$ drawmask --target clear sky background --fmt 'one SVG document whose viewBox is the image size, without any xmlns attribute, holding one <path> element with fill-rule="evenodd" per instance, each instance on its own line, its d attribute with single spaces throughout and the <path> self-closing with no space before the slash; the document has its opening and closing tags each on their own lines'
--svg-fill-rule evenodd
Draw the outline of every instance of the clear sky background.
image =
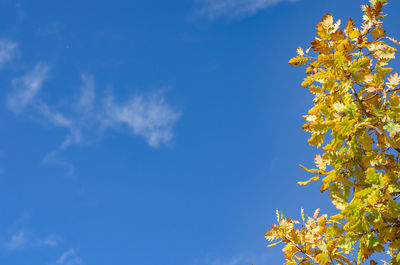
<svg viewBox="0 0 400 265">
<path fill-rule="evenodd" d="M 279 247 L 268 249 L 263 233 L 275 222 L 275 208 L 283 210 L 288 217 L 299 218 L 301 206 L 310 214 L 320 206 L 325 213 L 333 210 L 325 194 L 320 194 L 318 183 L 302 188 L 295 183 L 309 176 L 297 166 L 301 164 L 311 167 L 316 150 L 306 144 L 307 134 L 301 131 L 302 117 L 312 104 L 312 96 L 299 85 L 304 75 L 302 69 L 291 68 L 287 63 L 300 45 L 306 48 L 315 35 L 315 25 L 326 12 L 345 21 L 351 16 L 360 23 L 362 0 L 300 0 L 296 1 L 262 0 L 145 0 L 84 1 L 36 0 L 0 0 L 0 117 L 2 122 L 0 152 L 0 264 L 13 265 L 251 265 L 282 264 L 283 256 Z M 393 1 L 387 10 L 386 28 L 391 36 L 400 38 L 400 1 Z"/>
</svg>

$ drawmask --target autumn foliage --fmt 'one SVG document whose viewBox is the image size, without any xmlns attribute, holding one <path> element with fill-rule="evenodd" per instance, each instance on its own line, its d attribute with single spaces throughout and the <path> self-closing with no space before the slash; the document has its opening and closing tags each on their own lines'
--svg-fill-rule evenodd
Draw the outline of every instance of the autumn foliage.
<svg viewBox="0 0 400 265">
<path fill-rule="evenodd" d="M 311 43 L 311 47 L 305 51 L 301 48 L 297 49 L 298 56 L 288 62 L 294 66 L 306 66 L 306 77 L 300 86 L 308 88 L 315 97 L 313 106 L 304 117 L 306 122 L 302 129 L 312 134 L 308 143 L 319 148 L 319 154 L 315 156 L 315 169 L 303 168 L 313 175 L 307 180 L 298 184 L 305 185 L 318 180 L 321 184 L 320 191 L 328 194 L 332 202 L 337 207 L 337 214 L 332 216 L 320 215 L 319 209 L 311 216 L 306 216 L 301 209 L 301 221 L 286 218 L 277 210 L 277 222 L 265 235 L 266 239 L 275 242 L 268 246 L 273 246 L 283 242 L 286 265 L 299 264 L 386 264 L 400 264 L 400 204 L 398 200 L 400 193 L 400 105 L 399 88 L 400 76 L 388 65 L 397 52 L 396 46 L 400 43 L 386 34 L 382 21 L 385 16 L 382 9 L 387 4 L 387 0 L 370 0 L 368 4 L 362 5 L 363 23 L 359 29 L 351 18 L 342 30 L 340 20 L 335 22 L 331 14 L 325 15 L 317 26 L 317 36 Z"/>
</svg>

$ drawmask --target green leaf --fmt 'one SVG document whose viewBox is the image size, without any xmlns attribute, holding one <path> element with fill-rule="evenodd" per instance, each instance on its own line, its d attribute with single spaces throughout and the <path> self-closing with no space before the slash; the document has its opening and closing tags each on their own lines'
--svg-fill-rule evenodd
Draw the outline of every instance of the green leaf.
<svg viewBox="0 0 400 265">
<path fill-rule="evenodd" d="M 354 125 L 354 121 L 350 120 L 345 120 L 341 122 L 336 124 L 335 128 L 340 135 L 345 136 L 349 135 L 350 134 L 355 130 Z"/>
<path fill-rule="evenodd" d="M 380 184 L 381 180 L 381 174 L 376 172 L 375 168 L 368 168 L 366 171 L 366 181 L 371 184 L 378 185 Z"/>
<path fill-rule="evenodd" d="M 378 238 L 377 238 L 373 236 L 369 236 L 367 240 L 367 246 L 370 248 L 374 248 L 379 245 L 379 241 Z"/>
<path fill-rule="evenodd" d="M 319 264 L 324 265 L 328 264 L 330 258 L 329 257 L 328 253 L 323 252 L 316 255 L 315 259 L 317 260 Z"/>
<path fill-rule="evenodd" d="M 400 126 L 399 124 L 395 124 L 391 122 L 386 122 L 384 125 L 384 129 L 390 132 L 400 132 Z"/>
</svg>

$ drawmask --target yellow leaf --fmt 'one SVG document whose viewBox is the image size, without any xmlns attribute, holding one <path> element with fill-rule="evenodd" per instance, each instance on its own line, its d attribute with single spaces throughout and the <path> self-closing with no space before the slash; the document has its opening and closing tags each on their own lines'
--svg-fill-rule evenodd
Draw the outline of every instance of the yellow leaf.
<svg viewBox="0 0 400 265">
<path fill-rule="evenodd" d="M 301 168 L 308 172 L 313 173 L 318 173 L 321 172 L 317 169 L 308 169 L 305 167 L 301 165 L 299 165 Z"/>
<path fill-rule="evenodd" d="M 267 247 L 273 247 L 277 245 L 283 241 L 281 239 L 280 241 L 267 245 Z"/>
<path fill-rule="evenodd" d="M 276 232 L 275 230 L 274 232 L 274 227 L 268 231 L 267 232 L 267 233 L 263 236 L 267 239 L 265 240 L 272 241 L 279 237 Z"/>
<path fill-rule="evenodd" d="M 307 115 L 303 116 L 304 120 L 305 118 L 307 122 L 315 122 L 317 120 L 317 116 L 315 115 Z"/>
<path fill-rule="evenodd" d="M 286 259 L 291 259 L 295 254 L 299 252 L 298 248 L 296 246 L 289 244 L 285 246 L 282 250 L 285 254 Z"/>
<path fill-rule="evenodd" d="M 329 264 L 328 263 L 330 258 L 329 257 L 328 253 L 325 253 L 324 252 L 317 254 L 315 258 L 318 262 L 318 264 L 323 265 Z"/>
<path fill-rule="evenodd" d="M 333 221 L 334 220 L 337 221 L 343 218 L 343 215 L 339 214 L 337 214 L 330 217 Z"/>
<path fill-rule="evenodd" d="M 386 33 L 384 29 L 380 27 L 376 28 L 371 31 L 371 35 L 376 38 L 378 38 L 386 35 Z"/>
<path fill-rule="evenodd" d="M 297 54 L 302 57 L 304 56 L 304 52 L 302 48 L 300 47 L 298 47 L 297 50 Z"/>
<path fill-rule="evenodd" d="M 319 208 L 315 210 L 317 211 L 314 212 L 313 218 L 315 219 L 318 218 L 318 217 L 320 213 L 320 209 Z"/>
<path fill-rule="evenodd" d="M 366 91 L 369 93 L 374 93 L 379 89 L 375 86 L 365 86 Z"/>
<path fill-rule="evenodd" d="M 320 87 L 318 86 L 312 85 L 308 87 L 310 88 L 309 89 L 311 93 L 318 94 L 323 94 L 324 90 Z"/>
<path fill-rule="evenodd" d="M 317 40 L 313 40 L 311 43 L 312 46 L 311 46 L 314 50 L 315 51 L 324 54 L 326 54 L 330 52 L 330 48 L 328 44 L 323 41 Z"/>
<path fill-rule="evenodd" d="M 320 154 L 317 154 L 314 159 L 316 165 L 321 171 L 325 171 L 326 167 L 326 163 L 322 158 Z"/>
<path fill-rule="evenodd" d="M 340 103 L 335 103 L 333 106 L 334 109 L 338 112 L 342 112 L 345 108 L 344 104 Z"/>
<path fill-rule="evenodd" d="M 328 31 L 329 29 L 333 24 L 333 16 L 330 14 L 326 14 L 326 16 L 325 14 L 319 24 L 324 29 Z"/>
<path fill-rule="evenodd" d="M 391 37 L 385 37 L 390 40 L 396 44 L 400 45 L 400 42 L 395 39 Z"/>
<path fill-rule="evenodd" d="M 366 83 L 372 82 L 373 80 L 373 75 L 371 74 L 367 74 L 364 76 L 364 80 L 362 80 Z"/>
<path fill-rule="evenodd" d="M 308 141 L 309 144 L 312 145 L 316 145 L 318 148 L 324 141 L 325 135 L 322 133 L 313 133 L 311 137 Z"/>
<path fill-rule="evenodd" d="M 346 26 L 345 33 L 350 39 L 356 39 L 358 38 L 360 34 L 359 30 L 355 27 L 354 21 L 350 18 Z"/>
<path fill-rule="evenodd" d="M 371 151 L 372 149 L 373 140 L 370 135 L 366 132 L 364 132 L 359 138 L 361 144 L 363 148 L 367 151 Z"/>
<path fill-rule="evenodd" d="M 301 210 L 301 215 L 303 223 L 305 222 L 305 220 L 304 211 L 302 207 Z"/>
<path fill-rule="evenodd" d="M 303 56 L 299 56 L 295 57 L 289 60 L 289 64 L 293 66 L 300 66 L 305 64 L 308 60 L 308 58 Z"/>
<path fill-rule="evenodd" d="M 331 32 L 336 32 L 339 28 L 341 24 L 341 20 L 340 19 L 338 20 L 337 21 L 335 24 L 334 23 L 331 30 L 333 31 Z"/>
<path fill-rule="evenodd" d="M 388 79 L 389 82 L 385 84 L 387 85 L 387 86 L 391 88 L 395 88 L 400 82 L 400 77 L 398 73 L 395 73 L 391 75 Z"/>
<path fill-rule="evenodd" d="M 354 125 L 354 121 L 352 120 L 344 120 L 344 121 L 337 123 L 335 126 L 336 131 L 340 134 L 340 135 L 345 136 L 349 135 L 354 132 L 355 128 Z"/>
<path fill-rule="evenodd" d="M 307 181 L 303 182 L 298 182 L 299 185 L 304 186 L 308 185 L 311 181 L 315 181 L 319 180 L 319 176 L 315 176 L 311 178 Z"/>
</svg>

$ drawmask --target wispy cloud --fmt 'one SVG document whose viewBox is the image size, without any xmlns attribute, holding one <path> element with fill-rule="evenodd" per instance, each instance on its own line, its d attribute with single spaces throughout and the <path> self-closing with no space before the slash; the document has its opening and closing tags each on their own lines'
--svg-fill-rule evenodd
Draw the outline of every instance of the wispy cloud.
<svg viewBox="0 0 400 265">
<path fill-rule="evenodd" d="M 168 144 L 173 138 L 173 128 L 181 114 L 168 104 L 162 90 L 154 93 L 143 94 L 139 93 L 125 101 L 117 101 L 111 93 L 101 99 L 96 99 L 95 77 L 89 74 L 81 74 L 81 81 L 80 96 L 76 98 L 75 103 L 71 103 L 67 112 L 59 110 L 55 107 L 44 102 L 37 96 L 48 75 L 49 68 L 48 64 L 37 64 L 33 70 L 22 77 L 13 80 L 13 89 L 8 96 L 7 105 L 12 111 L 18 114 L 29 108 L 30 115 L 36 115 L 56 127 L 67 130 L 65 138 L 56 149 L 45 156 L 43 162 L 61 164 L 69 169 L 70 174 L 74 168 L 64 161 L 55 158 L 58 154 L 72 145 L 88 144 L 99 138 L 102 132 L 108 129 L 120 129 L 125 127 L 131 131 L 133 135 L 143 137 L 150 147 L 156 148 L 163 144 Z"/>
<path fill-rule="evenodd" d="M 61 255 L 57 261 L 57 264 L 66 265 L 76 265 L 83 264 L 83 262 L 82 260 L 75 249 L 69 249 L 65 251 L 61 254 Z"/>
<path fill-rule="evenodd" d="M 17 51 L 17 43 L 11 41 L 5 40 L 0 40 L 0 69 L 8 62 L 12 60 L 15 55 Z"/>
<path fill-rule="evenodd" d="M 22 248 L 26 247 L 27 242 L 27 238 L 26 233 L 24 230 L 20 230 L 11 236 L 10 240 L 5 245 L 7 249 L 12 250 L 22 249 Z"/>
<path fill-rule="evenodd" d="M 41 103 L 37 105 L 37 108 L 44 117 L 53 125 L 58 127 L 67 129 L 69 132 L 66 137 L 64 141 L 60 144 L 60 149 L 64 149 L 68 147 L 72 144 L 81 142 L 82 136 L 81 129 L 77 126 L 77 121 L 72 118 L 69 118 L 60 113 L 55 110 L 50 108 L 47 104 Z"/>
<path fill-rule="evenodd" d="M 93 75 L 87 74 L 82 74 L 81 77 L 82 82 L 81 91 L 81 96 L 79 101 L 77 105 L 77 111 L 82 112 L 87 114 L 91 112 L 93 109 L 93 105 L 95 97 L 95 81 Z"/>
<path fill-rule="evenodd" d="M 43 83 L 47 77 L 49 70 L 49 66 L 45 64 L 38 63 L 33 70 L 27 73 L 23 76 L 18 78 L 14 78 L 12 82 L 13 88 L 12 92 L 8 96 L 7 101 L 7 105 L 13 112 L 18 113 L 22 111 L 29 105 L 34 101 L 36 96 L 42 87 Z"/>
<path fill-rule="evenodd" d="M 101 130 L 117 128 L 122 125 L 128 127 L 135 135 L 144 137 L 146 141 L 151 147 L 156 148 L 163 144 L 168 144 L 171 140 L 173 136 L 173 126 L 181 115 L 167 103 L 164 95 L 160 92 L 149 94 L 138 94 L 132 97 L 127 102 L 117 102 L 112 95 L 108 95 L 105 99 L 95 106 L 95 97 L 96 97 L 94 76 L 88 74 L 84 74 L 80 76 L 82 81 L 81 92 L 81 96 L 76 104 L 72 105 L 76 116 L 68 117 L 52 109 L 47 105 L 42 103 L 38 107 L 41 113 L 52 123 L 56 126 L 64 128 L 69 131 L 66 137 L 60 146 L 58 150 L 62 150 L 74 144 L 83 144 L 89 141 L 87 135 L 98 134 Z"/>
<path fill-rule="evenodd" d="M 45 252 L 54 253 L 62 250 L 62 244 L 64 240 L 59 236 L 55 234 L 45 235 L 36 232 L 29 228 L 29 224 L 30 214 L 25 212 L 20 218 L 16 219 L 6 231 L 0 231 L 0 246 L 2 253 L 5 249 L 9 254 L 15 254 L 27 256 L 37 253 L 45 257 Z M 79 265 L 83 264 L 75 250 L 63 252 L 60 258 L 56 259 L 52 258 L 54 260 L 46 264 L 50 265 Z"/>
<path fill-rule="evenodd" d="M 282 2 L 295 2 L 299 0 L 196 0 L 201 4 L 200 13 L 206 16 L 211 20 L 221 17 L 240 18 L 252 15 L 263 9 Z"/>
<path fill-rule="evenodd" d="M 20 250 L 30 248 L 55 247 L 62 241 L 61 238 L 55 235 L 51 235 L 46 237 L 42 237 L 35 234 L 26 229 L 22 228 L 13 233 L 10 237 L 8 241 L 5 242 L 4 247 L 9 250 L 15 251 L 16 250 Z"/>
<path fill-rule="evenodd" d="M 68 130 L 64 139 L 56 149 L 45 155 L 42 161 L 45 164 L 55 164 L 63 167 L 67 169 L 68 174 L 71 175 L 74 173 L 74 166 L 68 162 L 62 159 L 57 158 L 58 154 L 69 147 L 74 144 L 79 144 L 84 142 L 83 133 L 83 127 L 79 126 L 85 124 L 81 122 L 84 116 L 76 117 L 76 119 L 67 117 L 55 110 L 51 108 L 45 103 L 39 103 L 36 107 L 44 118 L 54 126 Z M 89 126 L 89 124 L 86 125 Z"/>
<path fill-rule="evenodd" d="M 145 96 L 144 95 L 140 95 L 133 97 L 128 101 L 124 103 L 116 104 L 111 96 L 107 101 L 106 110 L 106 121 L 110 126 L 114 126 L 118 124 L 123 124 L 130 128 L 134 134 L 144 137 L 149 145 L 156 148 L 161 144 L 166 144 L 173 138 L 173 126 L 179 118 L 180 114 L 167 104 L 164 96 L 159 93 Z"/>
<path fill-rule="evenodd" d="M 37 240 L 40 246 L 55 247 L 59 245 L 62 240 L 59 236 L 53 235 L 51 235 L 45 238 L 42 238 Z"/>
</svg>

